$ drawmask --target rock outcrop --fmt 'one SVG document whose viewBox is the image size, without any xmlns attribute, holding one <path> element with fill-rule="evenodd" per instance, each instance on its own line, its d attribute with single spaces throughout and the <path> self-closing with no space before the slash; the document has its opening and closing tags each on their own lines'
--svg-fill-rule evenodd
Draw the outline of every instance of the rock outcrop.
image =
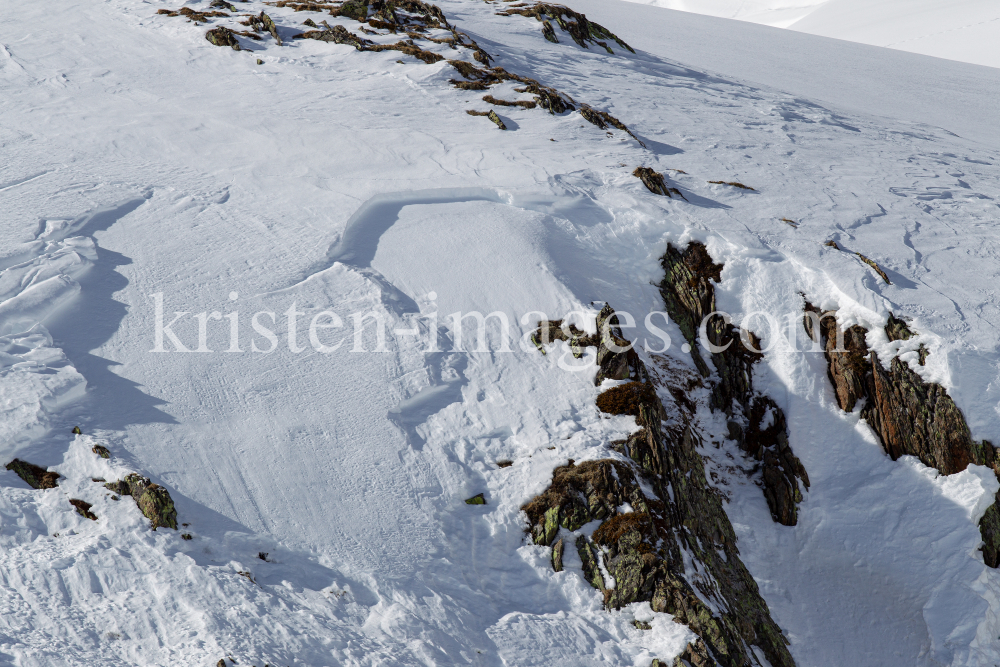
<svg viewBox="0 0 1000 667">
<path fill-rule="evenodd" d="M 54 488 L 58 486 L 59 473 L 52 471 L 48 471 L 41 467 L 16 458 L 5 466 L 6 469 L 14 472 L 24 481 L 30 486 L 35 489 L 45 489 Z"/>
<path fill-rule="evenodd" d="M 894 460 L 905 455 L 916 456 L 926 465 L 948 475 L 963 471 L 971 464 L 990 466 L 1000 477 L 1000 455 L 989 441 L 977 442 L 973 439 L 963 414 L 941 385 L 924 381 L 908 364 L 897 357 L 892 359 L 886 371 L 876 353 L 868 348 L 866 339 L 868 330 L 856 324 L 845 329 L 837 326 L 835 310 L 824 312 L 807 302 L 805 306 L 804 327 L 813 340 L 821 345 L 827 360 L 828 373 L 839 407 L 848 412 L 853 411 L 862 399 L 861 415 L 876 433 L 886 453 Z M 986 564 L 996 569 L 1000 564 L 1000 493 L 979 523 L 984 543 L 982 550 Z M 884 331 L 891 341 L 908 340 L 914 335 L 905 322 L 891 315 Z M 922 345 L 917 355 L 921 363 L 925 360 L 928 351 Z"/>
<path fill-rule="evenodd" d="M 587 42 L 592 42 L 602 47 L 609 53 L 614 53 L 605 40 L 613 40 L 621 47 L 634 54 L 635 52 L 629 45 L 601 25 L 588 20 L 584 14 L 580 14 L 565 6 L 555 4 L 539 3 L 529 7 L 511 7 L 497 14 L 503 16 L 519 15 L 534 18 L 542 23 L 543 36 L 549 41 L 558 43 L 558 39 L 555 34 L 550 22 L 555 21 L 561 29 L 567 32 L 578 45 L 584 48 L 589 48 Z"/>
<path fill-rule="evenodd" d="M 683 252 L 670 244 L 660 260 L 666 274 L 659 286 L 668 314 L 681 330 L 696 366 L 706 379 L 710 376 L 709 368 L 702 355 L 702 331 L 710 348 L 706 350 L 718 375 L 718 381 L 713 383 L 711 407 L 726 414 L 730 438 L 736 441 L 742 450 L 761 465 L 764 494 L 773 519 L 784 525 L 795 525 L 797 521 L 797 504 L 803 500 L 799 480 L 807 490 L 810 483 L 806 471 L 790 447 L 784 413 L 772 399 L 753 390 L 753 365 L 762 358 L 760 341 L 752 332 L 738 330 L 721 314 L 716 313 L 714 283 L 720 282 L 723 265 L 714 263 L 703 243 L 691 242 Z"/>
<path fill-rule="evenodd" d="M 166 489 L 137 474 L 133 473 L 128 475 L 122 480 L 106 483 L 105 487 L 118 494 L 132 496 L 143 515 L 150 519 L 152 530 L 162 526 L 177 530 L 177 513 L 169 493 Z"/>
<path fill-rule="evenodd" d="M 639 178 L 649 191 L 660 195 L 672 198 L 675 193 L 683 199 L 684 198 L 680 191 L 667 185 L 663 174 L 655 171 L 648 167 L 641 166 L 636 168 L 633 172 L 633 176 Z"/>
<path fill-rule="evenodd" d="M 691 414 L 675 409 L 679 416 L 668 429 L 663 426 L 667 412 L 647 369 L 622 336 L 614 311 L 607 305 L 597 318 L 597 334 L 590 335 L 560 322 L 543 322 L 533 337 L 541 348 L 552 339 L 566 340 L 578 348 L 596 344 L 601 370 L 597 378 L 631 379 L 620 403 L 628 413 L 636 413 L 640 429 L 615 447 L 631 462 L 608 459 L 569 464 L 555 469 L 550 487 L 524 506 L 533 543 L 553 546 L 553 568 L 561 567 L 566 530 L 572 534 L 590 521 L 601 521 L 591 540 L 581 533 L 572 538 L 583 565 L 583 576 L 603 594 L 606 608 L 620 608 L 636 601 L 648 601 L 655 611 L 669 613 L 690 627 L 702 641 L 688 648 L 689 662 L 698 655 L 698 664 L 742 667 L 759 664 L 752 646 L 761 651 L 773 667 L 791 667 L 794 663 L 780 628 L 775 624 L 752 576 L 740 560 L 735 533 L 724 509 L 721 495 L 707 483 L 704 461 L 699 453 L 700 438 L 692 424 Z M 614 580 L 613 587 L 605 581 L 602 566 Z"/>
</svg>

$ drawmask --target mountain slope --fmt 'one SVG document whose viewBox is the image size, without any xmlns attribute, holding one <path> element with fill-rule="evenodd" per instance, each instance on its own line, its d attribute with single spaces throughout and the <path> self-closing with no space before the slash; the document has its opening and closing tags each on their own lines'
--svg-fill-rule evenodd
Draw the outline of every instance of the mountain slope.
<svg viewBox="0 0 1000 667">
<path fill-rule="evenodd" d="M 57 489 L 30 490 L 10 471 L 2 478 L 1 653 L 15 665 L 210 664 L 227 655 L 247 664 L 636 664 L 672 659 L 694 638 L 689 629 L 641 604 L 608 613 L 575 562 L 553 573 L 548 549 L 526 541 L 522 505 L 547 487 L 556 466 L 613 456 L 610 444 L 636 430 L 631 416 L 604 417 L 594 405 L 593 369 L 573 373 L 569 351 L 543 356 L 525 339 L 540 319 L 595 312 L 604 301 L 638 319 L 665 309 L 657 288 L 666 244 L 700 240 L 725 268 L 716 289 L 719 307 L 735 314 L 766 310 L 801 327 L 802 295 L 875 330 L 892 312 L 906 314 L 930 350 L 926 373 L 950 390 L 978 438 L 998 439 L 997 330 L 997 136 L 959 137 L 918 117 L 877 118 L 683 65 L 640 43 L 651 14 L 616 3 L 617 21 L 576 5 L 638 50 L 582 48 L 558 27 L 552 44 L 531 17 L 495 15 L 503 4 L 441 2 L 447 20 L 505 68 L 616 117 L 635 134 L 590 123 L 581 114 L 487 103 L 481 98 L 533 101 L 514 80 L 480 91 L 456 88 L 461 72 L 444 60 L 428 63 L 400 50 L 360 51 L 348 45 L 292 37 L 309 17 L 388 45 L 403 36 L 364 34 L 354 19 L 254 2 L 221 12 L 272 15 L 282 40 L 241 38 L 245 52 L 213 46 L 204 33 L 246 18 L 218 16 L 203 25 L 156 13 L 179 5 L 115 0 L 103 4 L 19 5 L 0 29 L 0 126 L 3 220 L 4 462 L 16 456 L 65 475 Z M 819 355 L 754 321 L 748 325 L 774 346 L 757 367 L 758 382 L 788 416 L 790 441 L 812 479 L 795 527 L 775 525 L 753 475 L 731 469 L 740 458 L 717 415 L 703 413 L 720 447 L 704 446 L 748 565 L 798 664 L 986 665 L 997 659 L 997 573 L 983 565 L 976 522 L 996 489 L 984 468 L 940 478 L 914 460 L 890 462 L 858 416 L 840 413 Z M 94 477 L 113 481 L 134 470 L 170 489 L 183 529 L 151 531 L 131 500 L 114 500 Z M 507 312 L 514 334 L 510 352 L 455 348 L 454 311 Z M 687 200 L 655 196 L 631 173 L 642 164 L 666 174 Z M 354 340 L 353 313 L 380 315 L 390 333 L 381 352 L 372 326 Z M 203 312 L 205 352 L 183 352 L 167 337 L 157 353 L 157 303 L 181 345 L 197 349 Z M 471 50 L 417 39 L 423 50 L 483 67 Z M 678 328 L 655 316 L 674 341 L 661 355 L 690 370 Z M 323 311 L 337 312 L 345 327 L 316 331 L 323 352 L 309 337 L 309 322 Z M 888 285 L 856 257 L 821 245 L 828 239 L 877 261 L 893 281 Z M 69 496 L 92 502 L 96 524 L 73 511 Z M 465 111 L 495 109 L 507 131 Z M 633 334 L 659 351 L 654 331 L 640 327 Z M 277 343 L 253 329 L 257 312 Z M 96 443 L 112 450 L 108 461 L 91 453 Z M 462 502 L 482 491 L 486 507 Z M 755 192 L 708 181 L 740 181 Z"/>
</svg>

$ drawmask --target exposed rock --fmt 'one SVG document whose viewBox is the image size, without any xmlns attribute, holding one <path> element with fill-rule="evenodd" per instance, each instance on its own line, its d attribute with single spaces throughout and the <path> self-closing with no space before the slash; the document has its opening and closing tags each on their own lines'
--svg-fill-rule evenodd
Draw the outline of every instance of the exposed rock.
<svg viewBox="0 0 1000 667">
<path fill-rule="evenodd" d="M 313 39 L 321 41 L 354 46 L 357 50 L 362 51 L 366 50 L 368 46 L 374 45 L 371 41 L 353 34 L 341 25 L 338 24 L 331 27 L 327 27 L 322 30 L 309 31 L 297 35 L 293 38 L 300 39 Z"/>
<path fill-rule="evenodd" d="M 507 130 L 506 126 L 496 113 L 492 109 L 487 113 L 487 117 L 501 130 Z"/>
<path fill-rule="evenodd" d="M 264 29 L 268 31 L 274 39 L 278 46 L 282 46 L 283 44 L 278 32 L 277 27 L 273 21 L 265 12 L 261 11 L 259 18 Z"/>
<path fill-rule="evenodd" d="M 206 39 L 214 45 L 222 47 L 227 45 L 237 51 L 241 50 L 236 36 L 232 30 L 221 26 L 210 30 L 206 34 Z"/>
<path fill-rule="evenodd" d="M 647 146 L 623 123 L 609 113 L 596 110 L 582 103 L 580 112 L 587 121 L 597 126 L 601 129 L 606 129 L 608 125 L 612 126 L 627 133 L 644 148 Z M 675 190 L 676 194 L 681 194 Z"/>
<path fill-rule="evenodd" d="M 738 182 L 727 182 L 719 180 L 717 181 L 709 181 L 710 184 L 722 184 L 734 187 L 741 189 L 752 191 L 756 191 L 755 188 L 750 187 Z"/>
<path fill-rule="evenodd" d="M 185 533 L 180 535 L 183 540 L 189 541 L 193 539 L 193 536 L 189 533 Z"/>
<path fill-rule="evenodd" d="M 229 17 L 230 15 L 224 12 L 215 11 L 205 12 L 199 12 L 194 10 L 189 7 L 183 7 L 178 10 L 159 9 L 157 12 L 158 15 L 164 15 L 172 17 L 176 17 L 180 16 L 185 17 L 196 23 L 206 23 L 210 18 L 221 17 Z"/>
<path fill-rule="evenodd" d="M 465 503 L 471 505 L 486 505 L 487 503 L 483 493 L 478 494 L 465 500 Z"/>
<path fill-rule="evenodd" d="M 833 385 L 839 406 L 846 411 L 853 411 L 859 400 L 866 399 L 860 413 L 879 438 L 885 452 L 894 460 L 905 455 L 916 456 L 926 465 L 948 475 L 963 471 L 970 463 L 991 467 L 1000 477 L 1000 457 L 990 441 L 977 442 L 973 439 L 964 416 L 941 385 L 926 382 L 904 362 L 897 357 L 892 359 L 888 371 L 884 368 L 876 353 L 869 350 L 866 342 L 867 330 L 857 324 L 844 330 L 837 325 L 835 311 L 824 312 L 807 302 L 805 308 L 804 327 L 811 337 L 822 346 L 828 363 L 828 375 Z M 1000 567 L 1000 510 L 995 502 L 980 520 L 984 560 L 991 567 Z M 891 340 L 907 340 L 915 335 L 904 322 L 893 315 L 884 329 Z"/>
<path fill-rule="evenodd" d="M 563 563 L 564 543 L 563 539 L 560 539 L 553 545 L 551 558 L 554 571 L 559 572 L 563 570 Z"/>
<path fill-rule="evenodd" d="M 711 658 L 704 644 L 700 639 L 692 643 L 689 643 L 683 652 L 675 658 L 672 667 L 718 667 L 716 662 Z M 651 667 L 657 667 L 655 662 Z M 661 667 L 667 667 L 664 663 Z"/>
<path fill-rule="evenodd" d="M 637 168 L 633 171 L 633 175 L 640 179 L 647 189 L 654 193 L 672 198 L 673 194 L 677 194 L 683 199 L 683 195 L 675 188 L 668 187 L 665 182 L 663 174 L 654 171 L 650 168 L 642 166 Z"/>
<path fill-rule="evenodd" d="M 110 459 L 110 452 L 106 446 L 100 445 L 94 445 L 92 448 L 92 452 L 97 455 L 104 459 Z"/>
<path fill-rule="evenodd" d="M 774 623 L 754 581 L 739 558 L 735 533 L 724 511 L 720 495 L 706 482 L 704 462 L 697 450 L 701 441 L 689 422 L 665 432 L 662 427 L 663 404 L 654 391 L 639 391 L 638 421 L 646 425 L 617 448 L 636 465 L 610 459 L 569 464 L 555 469 L 550 487 L 523 507 L 529 522 L 528 530 L 535 544 L 551 545 L 561 528 L 573 533 L 589 521 L 602 521 L 591 541 L 579 534 L 575 541 L 586 580 L 603 593 L 606 608 L 619 608 L 637 601 L 648 601 L 654 611 L 670 613 L 704 639 L 704 653 L 725 667 L 748 666 L 756 663 L 750 644 L 759 648 L 774 667 L 794 666 L 779 627 Z M 609 305 L 601 311 L 609 334 L 617 319 Z M 649 374 L 640 360 L 635 359 L 635 376 L 648 383 Z M 684 556 L 698 563 L 698 575 L 689 581 Z M 607 589 L 600 567 L 602 563 L 616 584 Z M 535 333 L 552 332 L 551 322 Z M 622 514 L 618 509 L 627 504 L 634 511 Z"/>
<path fill-rule="evenodd" d="M 82 431 L 79 426 L 74 426 L 71 432 L 71 433 L 75 435 L 82 434 Z"/>
<path fill-rule="evenodd" d="M 648 622 L 637 620 L 633 620 L 632 623 L 633 626 L 640 630 L 647 631 L 652 629 L 652 625 Z"/>
<path fill-rule="evenodd" d="M 128 475 L 122 480 L 105 484 L 105 487 L 118 494 L 132 496 L 143 515 L 150 519 L 153 531 L 162 525 L 177 530 L 176 510 L 168 491 L 164 488 L 137 474 L 133 473 Z"/>
<path fill-rule="evenodd" d="M 892 284 L 885 272 L 880 268 L 876 262 L 858 252 L 854 253 L 865 263 L 875 270 L 878 275 L 884 280 L 886 284 Z"/>
<path fill-rule="evenodd" d="M 52 471 L 48 471 L 36 465 L 35 465 L 16 458 L 6 465 L 5 468 L 14 472 L 24 481 L 30 486 L 35 489 L 46 489 L 58 487 L 57 481 L 60 477 L 59 473 Z"/>
<path fill-rule="evenodd" d="M 340 6 L 338 15 L 354 19 L 358 21 L 365 21 L 368 15 L 369 3 L 365 0 L 347 0 Z"/>
<path fill-rule="evenodd" d="M 530 7 L 520 8 L 511 7 L 497 14 L 503 16 L 520 15 L 528 17 L 533 17 L 537 20 L 543 22 L 543 34 L 548 41 L 557 42 L 554 32 L 549 21 L 555 21 L 561 29 L 569 33 L 575 42 L 583 48 L 588 48 L 587 41 L 601 45 L 609 53 L 613 53 L 612 49 L 604 42 L 597 40 L 612 39 L 629 52 L 636 53 L 631 47 L 604 27 L 587 19 L 585 15 L 576 12 L 565 6 L 545 3 L 539 3 Z M 552 34 L 551 38 L 545 29 L 546 24 Z"/>
<path fill-rule="evenodd" d="M 542 32 L 545 39 L 549 41 L 554 43 L 558 43 L 558 39 L 555 34 L 554 30 L 551 24 L 548 20 L 542 20 Z"/>
<path fill-rule="evenodd" d="M 91 504 L 79 499 L 70 499 L 69 501 L 75 508 L 78 514 L 88 519 L 96 521 L 98 517 L 90 511 L 92 506 Z"/>
<path fill-rule="evenodd" d="M 230 3 L 225 0 L 211 0 L 210 7 L 214 8 L 225 9 L 233 12 L 237 11 L 236 7 Z"/>
<path fill-rule="evenodd" d="M 741 332 L 716 311 L 713 282 L 721 281 L 722 265 L 714 263 L 703 244 L 692 241 L 683 253 L 670 244 L 660 261 L 666 274 L 660 285 L 660 292 L 672 320 L 677 323 L 689 346 L 692 359 L 704 377 L 709 378 L 709 370 L 700 352 L 700 327 L 705 326 L 705 338 L 717 351 L 709 353 L 720 380 L 712 385 L 712 409 L 724 412 L 728 416 L 729 436 L 750 456 L 761 463 L 764 494 L 773 519 L 784 525 L 795 525 L 797 521 L 797 504 L 803 499 L 798 480 L 808 489 L 808 475 L 789 445 L 785 418 L 781 409 L 770 398 L 755 391 L 753 387 L 753 364 L 762 358 L 759 339 L 750 332 Z"/>
<path fill-rule="evenodd" d="M 523 100 L 515 101 L 509 101 L 496 98 L 491 95 L 485 95 L 482 99 L 488 103 L 503 106 L 518 106 L 527 109 L 532 109 L 536 107 L 537 103 L 533 101 L 527 101 Z"/>
</svg>

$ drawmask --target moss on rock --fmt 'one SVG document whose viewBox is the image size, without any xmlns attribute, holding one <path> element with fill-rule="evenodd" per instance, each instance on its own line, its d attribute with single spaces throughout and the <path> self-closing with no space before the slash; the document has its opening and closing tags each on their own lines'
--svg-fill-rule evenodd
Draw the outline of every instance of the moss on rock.
<svg viewBox="0 0 1000 667">
<path fill-rule="evenodd" d="M 24 481 L 30 486 L 35 489 L 45 489 L 54 488 L 58 486 L 59 473 L 47 470 L 38 466 L 16 458 L 4 466 L 6 469 L 14 472 Z"/>
<path fill-rule="evenodd" d="M 128 475 L 122 480 L 105 484 L 105 487 L 118 494 L 132 496 L 140 510 L 150 521 L 152 530 L 162 526 L 177 530 L 177 513 L 169 493 L 164 487 L 151 482 L 148 478 L 133 473 Z"/>
</svg>

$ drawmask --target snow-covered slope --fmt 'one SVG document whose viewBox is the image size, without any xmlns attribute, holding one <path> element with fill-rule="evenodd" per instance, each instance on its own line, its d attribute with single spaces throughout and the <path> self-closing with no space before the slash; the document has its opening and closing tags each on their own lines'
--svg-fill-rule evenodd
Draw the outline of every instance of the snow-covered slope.
<svg viewBox="0 0 1000 667">
<path fill-rule="evenodd" d="M 483 91 L 455 89 L 456 70 L 444 61 L 428 64 L 399 51 L 361 52 L 343 44 L 291 39 L 306 18 L 359 30 L 357 21 L 250 1 L 238 9 L 271 14 L 285 42 L 241 40 L 246 52 L 212 46 L 203 34 L 216 25 L 244 29 L 227 16 L 202 25 L 155 13 L 173 2 L 113 1 L 8 5 L 0 31 L 0 191 L 3 456 L 51 467 L 66 477 L 55 490 L 30 490 L 11 471 L 0 475 L 0 656 L 13 665 L 213 664 L 224 656 L 257 665 L 644 665 L 676 655 L 693 635 L 643 604 L 608 613 L 575 564 L 553 573 L 546 549 L 526 542 L 521 505 L 545 488 L 556 465 L 609 456 L 608 444 L 636 428 L 630 417 L 603 418 L 594 405 L 593 371 L 568 372 L 564 355 L 541 355 L 522 339 L 542 316 L 556 318 L 606 302 L 638 319 L 664 308 L 656 288 L 665 244 L 701 239 L 724 268 L 718 306 L 734 314 L 765 311 L 798 324 L 804 294 L 871 327 L 904 313 L 930 349 L 927 372 L 950 389 L 978 438 L 1000 439 L 998 161 L 996 125 L 969 120 L 967 133 L 946 124 L 953 100 L 933 95 L 921 109 L 822 103 L 807 89 L 760 88 L 649 45 L 649 35 L 668 29 L 673 13 L 604 0 L 609 17 L 577 5 L 638 49 L 635 54 L 547 41 L 531 18 L 496 16 L 498 5 L 462 0 L 439 3 L 446 16 L 509 71 L 537 79 L 622 120 L 638 137 L 588 124 L 580 114 L 487 105 Z M 892 463 L 857 416 L 839 412 L 818 354 L 752 324 L 773 345 L 757 380 L 788 415 L 791 443 L 813 480 L 796 527 L 775 525 L 753 481 L 733 477 L 728 508 L 746 561 L 800 665 L 991 665 L 1000 659 L 1000 575 L 983 565 L 976 523 L 996 483 L 979 467 L 945 478 L 912 460 Z M 117 479 L 134 470 L 170 489 L 183 529 L 151 531 L 133 503 L 116 500 L 92 478 Z M 513 326 L 512 351 L 455 349 L 455 311 L 506 312 Z M 872 85 L 863 72 L 845 71 L 835 56 L 856 47 L 804 35 L 818 55 L 811 77 Z M 943 72 L 973 104 L 988 105 L 990 75 L 952 63 Z M 667 173 L 688 201 L 654 196 L 630 173 L 641 164 Z M 893 281 L 889 286 L 855 257 L 822 246 L 828 239 L 875 259 Z M 895 75 L 920 78 L 920 57 L 897 53 Z M 791 80 L 757 52 L 762 83 Z M 340 315 L 344 328 L 308 330 L 324 310 Z M 471 52 L 421 40 L 423 49 L 471 61 Z M 688 365 L 677 329 L 658 320 L 675 342 L 665 353 Z M 503 99 L 529 99 L 507 81 L 485 92 Z M 187 350 L 157 337 L 157 310 Z M 92 502 L 96 523 L 74 513 L 69 497 Z M 464 111 L 495 108 L 508 131 Z M 354 314 L 370 314 L 368 334 L 352 337 Z M 384 351 L 372 333 L 375 316 L 387 322 Z M 482 491 L 490 504 L 472 507 L 462 501 Z M 108 461 L 90 453 L 96 443 L 112 450 Z M 707 183 L 743 181 L 756 192 Z"/>
<path fill-rule="evenodd" d="M 659 7 L 751 22 L 845 40 L 993 67 L 1000 67 L 1000 50 L 996 47 L 1000 37 L 1000 6 L 990 0 L 634 0 Z"/>
</svg>

